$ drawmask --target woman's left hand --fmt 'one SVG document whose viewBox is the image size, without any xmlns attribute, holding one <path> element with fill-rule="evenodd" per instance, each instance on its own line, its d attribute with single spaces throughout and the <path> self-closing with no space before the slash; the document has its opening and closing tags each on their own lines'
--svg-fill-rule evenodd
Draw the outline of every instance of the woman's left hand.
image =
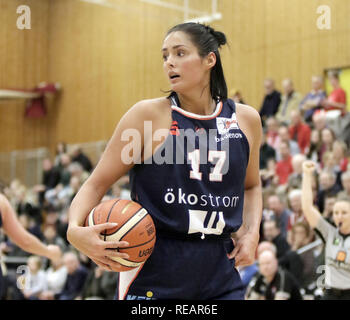
<svg viewBox="0 0 350 320">
<path fill-rule="evenodd" d="M 227 255 L 229 259 L 235 258 L 235 267 L 242 266 L 248 266 L 254 263 L 256 254 L 256 250 L 258 245 L 259 239 L 259 234 L 251 233 L 245 233 L 241 236 L 236 239 L 232 239 L 234 243 L 235 247 L 233 251 Z"/>
</svg>

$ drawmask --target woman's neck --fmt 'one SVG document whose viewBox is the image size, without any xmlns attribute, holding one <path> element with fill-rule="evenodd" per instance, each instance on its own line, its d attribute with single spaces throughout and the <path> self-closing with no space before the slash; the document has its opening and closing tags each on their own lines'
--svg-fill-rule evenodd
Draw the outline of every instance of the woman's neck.
<svg viewBox="0 0 350 320">
<path fill-rule="evenodd" d="M 178 97 L 180 102 L 181 108 L 189 112 L 201 115 L 211 115 L 214 111 L 216 106 L 216 102 L 212 98 L 208 89 L 205 89 L 203 93 L 197 92 L 199 91 L 189 94 L 178 94 Z"/>
</svg>

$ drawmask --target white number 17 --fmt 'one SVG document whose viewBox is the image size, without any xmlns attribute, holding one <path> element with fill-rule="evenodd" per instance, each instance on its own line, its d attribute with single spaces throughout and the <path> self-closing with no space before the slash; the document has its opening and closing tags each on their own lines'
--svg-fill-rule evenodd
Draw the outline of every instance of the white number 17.
<svg viewBox="0 0 350 320">
<path fill-rule="evenodd" d="M 213 162 L 216 157 L 218 160 L 214 167 L 213 172 L 209 174 L 209 181 L 220 182 L 222 181 L 223 174 L 222 173 L 222 169 L 224 165 L 226 158 L 226 151 L 216 151 L 210 150 L 208 156 L 208 160 L 209 162 Z M 190 177 L 191 179 L 202 180 L 202 173 L 199 171 L 200 167 L 200 150 L 197 149 L 192 152 L 188 154 L 188 158 L 191 162 L 192 169 L 190 172 Z"/>
</svg>

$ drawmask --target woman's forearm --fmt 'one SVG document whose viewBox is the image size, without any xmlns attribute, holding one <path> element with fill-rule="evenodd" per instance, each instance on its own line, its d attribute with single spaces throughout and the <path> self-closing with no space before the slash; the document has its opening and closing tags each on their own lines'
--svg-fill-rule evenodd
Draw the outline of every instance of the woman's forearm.
<svg viewBox="0 0 350 320">
<path fill-rule="evenodd" d="M 313 206 L 313 202 L 312 183 L 312 174 L 310 173 L 305 173 L 304 171 L 302 179 L 302 208 L 304 212 L 304 214 L 306 214 L 310 211 Z"/>
<path fill-rule="evenodd" d="M 82 187 L 77 194 L 73 200 L 69 209 L 69 226 L 83 226 L 85 219 L 87 215 L 101 200 L 106 192 L 105 188 L 100 188 L 96 187 L 92 184 L 87 181 Z"/>
<path fill-rule="evenodd" d="M 260 225 L 262 216 L 262 195 L 261 184 L 253 187 L 245 190 L 244 200 L 243 217 L 243 225 L 242 223 L 243 228 L 242 232 L 249 233 L 259 234 Z"/>
</svg>

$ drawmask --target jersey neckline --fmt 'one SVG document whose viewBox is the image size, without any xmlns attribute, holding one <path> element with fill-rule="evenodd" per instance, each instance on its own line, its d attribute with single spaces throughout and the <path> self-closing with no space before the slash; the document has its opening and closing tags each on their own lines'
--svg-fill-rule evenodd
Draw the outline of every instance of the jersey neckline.
<svg viewBox="0 0 350 320">
<path fill-rule="evenodd" d="M 215 111 L 210 115 L 201 115 L 197 114 L 184 110 L 176 105 L 174 99 L 171 99 L 172 104 L 171 106 L 172 110 L 176 111 L 185 116 L 191 118 L 199 120 L 210 120 L 215 118 L 221 113 L 223 105 L 223 102 L 221 101 L 218 102 L 216 106 Z"/>
</svg>

